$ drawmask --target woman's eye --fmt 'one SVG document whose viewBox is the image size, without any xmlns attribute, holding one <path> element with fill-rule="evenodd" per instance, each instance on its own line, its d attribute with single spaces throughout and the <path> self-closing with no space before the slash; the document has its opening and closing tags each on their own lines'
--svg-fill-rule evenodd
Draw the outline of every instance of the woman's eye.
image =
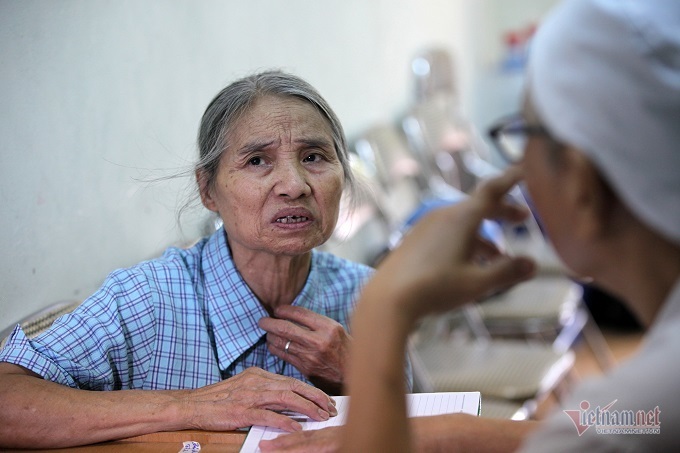
<svg viewBox="0 0 680 453">
<path fill-rule="evenodd" d="M 262 164 L 262 158 L 260 157 L 252 157 L 248 162 L 249 164 L 254 166 L 258 166 Z"/>
<path fill-rule="evenodd" d="M 321 156 L 318 154 L 314 153 L 307 156 L 302 160 L 305 162 L 315 162 L 321 159 Z"/>
</svg>

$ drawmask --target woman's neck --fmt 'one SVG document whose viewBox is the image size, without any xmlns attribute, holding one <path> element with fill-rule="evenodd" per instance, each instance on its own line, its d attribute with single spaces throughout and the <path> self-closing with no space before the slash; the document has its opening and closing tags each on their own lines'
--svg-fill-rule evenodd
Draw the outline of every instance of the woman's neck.
<svg viewBox="0 0 680 453">
<path fill-rule="evenodd" d="M 259 252 L 245 249 L 238 246 L 234 247 L 230 245 L 233 260 L 237 269 L 247 284 L 258 298 L 265 309 L 271 314 L 276 307 L 282 305 L 290 305 L 302 290 L 306 282 L 311 266 L 311 251 L 297 256 L 276 255 L 264 252 Z"/>
</svg>

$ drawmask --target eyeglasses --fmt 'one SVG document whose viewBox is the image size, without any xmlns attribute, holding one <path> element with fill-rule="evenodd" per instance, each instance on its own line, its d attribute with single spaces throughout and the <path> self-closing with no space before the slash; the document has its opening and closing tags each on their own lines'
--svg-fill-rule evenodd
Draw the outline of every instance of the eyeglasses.
<svg viewBox="0 0 680 453">
<path fill-rule="evenodd" d="M 511 164 L 518 163 L 523 158 L 527 141 L 530 135 L 542 135 L 550 138 L 549 132 L 543 126 L 527 124 L 523 117 L 519 113 L 500 120 L 493 126 L 489 129 L 488 133 L 493 142 L 503 159 Z"/>
</svg>

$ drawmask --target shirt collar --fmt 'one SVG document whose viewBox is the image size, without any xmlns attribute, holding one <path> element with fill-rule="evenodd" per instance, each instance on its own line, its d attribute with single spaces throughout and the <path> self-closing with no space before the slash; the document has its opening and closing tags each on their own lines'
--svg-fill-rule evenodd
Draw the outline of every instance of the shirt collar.
<svg viewBox="0 0 680 453">
<path fill-rule="evenodd" d="M 255 345 L 267 333 L 258 327 L 258 320 L 269 315 L 235 267 L 227 241 L 226 231 L 220 229 L 211 236 L 203 250 L 204 274 L 206 305 L 212 325 L 219 365 L 221 369 L 226 369 L 240 356 Z M 318 253 L 313 249 L 311 269 L 303 289 L 293 302 L 293 305 L 320 312 L 326 312 L 325 301 L 319 301 L 318 295 L 319 287 Z"/>
<path fill-rule="evenodd" d="M 268 315 L 251 290 L 247 285 L 234 265 L 226 239 L 226 232 L 221 229 L 212 235 L 203 251 L 204 272 L 206 296 L 206 305 L 212 325 L 219 365 L 221 369 L 226 369 L 240 356 L 258 342 L 265 332 L 260 329 L 256 322 L 261 318 Z"/>
</svg>

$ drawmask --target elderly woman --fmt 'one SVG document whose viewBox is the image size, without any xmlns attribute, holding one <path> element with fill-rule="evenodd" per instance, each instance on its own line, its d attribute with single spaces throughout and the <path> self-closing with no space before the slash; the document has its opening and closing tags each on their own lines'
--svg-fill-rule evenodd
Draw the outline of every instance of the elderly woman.
<svg viewBox="0 0 680 453">
<path fill-rule="evenodd" d="M 435 213 L 417 225 L 398 250 L 386 259 L 363 293 L 354 320 L 355 342 L 350 367 L 349 386 L 352 399 L 348 424 L 342 437 L 343 451 L 513 451 L 680 451 L 680 363 L 677 359 L 680 341 L 680 2 L 671 0 L 620 1 L 616 0 L 566 0 L 539 28 L 531 47 L 527 97 L 522 114 L 491 129 L 505 155 L 518 166 L 481 187 L 470 199 L 452 208 Z M 530 277 L 535 266 L 527 258 L 503 256 L 476 236 L 483 217 L 518 219 L 523 214 L 506 202 L 505 195 L 522 177 L 556 250 L 569 268 L 622 298 L 647 330 L 644 343 L 634 357 L 604 375 L 576 387 L 571 398 L 545 422 L 500 420 L 458 414 L 407 420 L 401 371 L 406 336 L 421 316 L 460 305 L 493 290 Z M 312 434 L 295 433 L 260 445 L 277 450 L 303 448 L 316 452 L 336 449 L 337 431 L 322 430 Z"/>
<path fill-rule="evenodd" d="M 300 430 L 300 424 L 277 411 L 294 410 L 320 421 L 336 414 L 333 398 L 308 383 L 336 393 L 343 384 L 349 340 L 347 322 L 358 292 L 373 270 L 313 249 L 328 240 L 337 221 L 341 192 L 352 180 L 342 126 L 323 98 L 305 81 L 282 72 L 266 72 L 236 81 L 219 93 L 204 112 L 198 139 L 200 157 L 195 172 L 202 203 L 221 217 L 224 227 L 188 250 L 168 249 L 163 257 L 112 273 L 95 294 L 83 302 L 74 312 L 59 319 L 47 332 L 30 341 L 17 326 L 0 355 L 0 443 L 8 446 L 51 447 L 84 444 L 158 431 L 187 429 L 230 430 L 256 424 L 273 426 L 288 431 Z M 117 390 L 113 392 L 93 392 L 84 390 Z"/>
</svg>

